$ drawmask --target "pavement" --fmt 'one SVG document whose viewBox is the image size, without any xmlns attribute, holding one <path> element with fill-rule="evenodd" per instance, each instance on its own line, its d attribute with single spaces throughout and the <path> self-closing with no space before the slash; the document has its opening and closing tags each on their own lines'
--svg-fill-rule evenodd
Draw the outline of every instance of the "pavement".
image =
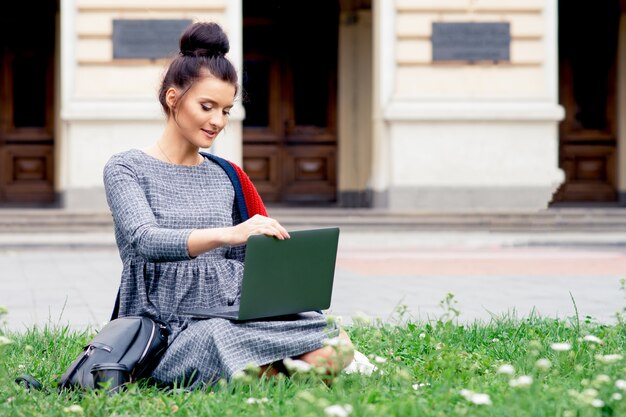
<svg viewBox="0 0 626 417">
<path fill-rule="evenodd" d="M 522 318 L 530 315 L 567 319 L 576 316 L 608 324 L 616 322 L 616 313 L 623 312 L 626 305 L 626 293 L 621 287 L 621 279 L 626 278 L 626 228 L 621 225 L 599 229 L 586 227 L 550 228 L 537 229 L 520 225 L 495 231 L 488 228 L 469 227 L 460 220 L 455 228 L 439 224 L 420 228 L 409 222 L 392 227 L 370 220 L 368 224 L 345 225 L 341 230 L 332 302 L 328 312 L 349 324 L 356 319 L 391 321 L 409 320 L 426 321 L 449 316 L 456 310 L 459 322 L 465 323 L 509 317 Z M 68 326 L 73 329 L 99 327 L 108 320 L 116 294 L 122 267 L 111 229 L 99 226 L 66 233 L 53 227 L 24 232 L 0 230 L 0 304 L 8 307 L 5 326 L 12 331 L 22 332 L 34 326 Z M 586 224 L 598 223 L 593 215 Z M 290 230 L 298 229 L 297 223 L 290 223 Z M 327 224 L 338 223 L 330 218 Z"/>
</svg>

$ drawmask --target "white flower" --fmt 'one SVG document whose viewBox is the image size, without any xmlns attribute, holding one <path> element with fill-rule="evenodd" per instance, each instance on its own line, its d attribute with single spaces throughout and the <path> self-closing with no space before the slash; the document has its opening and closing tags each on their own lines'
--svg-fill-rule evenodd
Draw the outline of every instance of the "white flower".
<svg viewBox="0 0 626 417">
<path fill-rule="evenodd" d="M 490 398 L 488 394 L 476 393 L 470 390 L 463 389 L 459 392 L 465 399 L 477 405 L 491 405 L 492 403 Z"/>
<path fill-rule="evenodd" d="M 615 401 L 619 401 L 622 400 L 623 397 L 622 396 L 620 393 L 613 393 L 611 397 L 611 399 Z"/>
<path fill-rule="evenodd" d="M 535 364 L 535 366 L 539 369 L 544 371 L 550 368 L 551 367 L 551 363 L 548 359 L 544 358 L 540 358 Z"/>
<path fill-rule="evenodd" d="M 615 385 L 618 389 L 620 389 L 624 391 L 626 391 L 626 380 L 618 379 L 620 380 L 616 380 Z"/>
<path fill-rule="evenodd" d="M 613 363 L 618 361 L 622 359 L 624 357 L 620 354 L 610 354 L 606 355 L 596 355 L 595 358 L 600 362 L 607 364 Z"/>
<path fill-rule="evenodd" d="M 515 369 L 512 365 L 508 364 L 504 364 L 499 367 L 497 371 L 498 374 L 508 375 L 512 375 L 515 373 Z"/>
<path fill-rule="evenodd" d="M 377 356 L 374 357 L 374 362 L 381 364 L 387 362 L 387 359 L 383 357 Z"/>
<path fill-rule="evenodd" d="M 604 402 L 602 400 L 595 398 L 597 399 L 593 399 L 590 403 L 590 405 L 596 408 L 600 408 L 604 406 Z"/>
<path fill-rule="evenodd" d="M 509 383 L 510 386 L 516 388 L 525 388 L 531 386 L 533 382 L 533 378 L 527 375 L 523 375 L 515 379 L 512 379 Z"/>
<path fill-rule="evenodd" d="M 551 344 L 551 349 L 554 349 L 552 350 L 562 352 L 571 350 L 572 347 L 571 344 L 567 343 L 568 342 L 564 342 L 562 343 L 555 343 Z"/>
<path fill-rule="evenodd" d="M 247 405 L 248 404 L 259 404 L 266 403 L 269 401 L 268 398 L 264 397 L 259 399 L 251 397 L 246 400 Z"/>
<path fill-rule="evenodd" d="M 7 345 L 13 343 L 13 341 L 7 337 L 5 336 L 0 335 L 0 346 Z"/>
<path fill-rule="evenodd" d="M 583 340 L 588 342 L 591 343 L 599 344 L 603 344 L 603 341 L 599 338 L 593 335 L 586 335 L 583 339 Z"/>
<path fill-rule="evenodd" d="M 478 393 L 476 393 L 471 396 L 470 401 L 475 404 L 480 405 L 491 405 L 492 403 L 490 398 L 488 394 Z"/>
<path fill-rule="evenodd" d="M 425 339 L 426 338 L 426 334 L 424 333 L 420 333 L 418 337 L 421 339 Z"/>
<path fill-rule="evenodd" d="M 500 339 L 498 338 L 493 338 L 491 341 L 491 342 L 496 343 L 500 342 Z"/>
<path fill-rule="evenodd" d="M 283 360 L 283 363 L 287 369 L 287 370 L 291 372 L 306 373 L 312 370 L 312 365 L 304 361 L 296 359 L 295 360 L 291 358 L 287 358 Z"/>
<path fill-rule="evenodd" d="M 415 383 L 417 384 L 412 384 L 412 388 L 415 390 L 419 390 L 419 389 L 431 385 L 428 383 Z"/>
<path fill-rule="evenodd" d="M 609 383 L 611 380 L 609 376 L 604 374 L 600 374 L 595 377 L 594 381 L 601 384 L 605 383 Z"/>
<path fill-rule="evenodd" d="M 351 414 L 353 410 L 352 406 L 348 404 L 341 405 L 335 404 L 337 405 L 332 405 L 325 408 L 324 411 L 327 416 L 334 417 L 346 417 Z"/>
<path fill-rule="evenodd" d="M 73 413 L 82 414 L 83 412 L 83 408 L 79 405 L 75 404 L 64 408 L 63 411 L 67 413 Z"/>
</svg>

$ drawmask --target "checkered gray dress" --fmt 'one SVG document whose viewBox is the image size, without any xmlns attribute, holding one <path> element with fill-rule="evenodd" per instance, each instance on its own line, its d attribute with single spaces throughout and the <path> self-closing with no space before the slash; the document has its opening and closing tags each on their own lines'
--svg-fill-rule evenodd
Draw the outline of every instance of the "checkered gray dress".
<svg viewBox="0 0 626 417">
<path fill-rule="evenodd" d="M 251 363 L 263 365 L 320 348 L 326 338 L 336 336 L 339 329 L 327 325 L 325 315 L 314 312 L 302 314 L 298 320 L 236 322 L 220 319 L 195 320 L 179 313 L 191 308 L 232 305 L 238 301 L 243 268 L 244 247 L 221 247 L 194 258 L 188 256 L 187 237 L 193 229 L 227 227 L 239 222 L 234 205 L 234 189 L 224 170 L 208 159 L 198 166 L 187 166 L 164 163 L 136 149 L 112 156 L 104 170 L 104 183 L 115 226 L 115 235 L 123 265 L 119 316 L 145 315 L 167 321 L 173 329 L 169 347 L 152 376 L 159 382 L 166 384 L 177 382 L 193 387 L 214 383 L 221 378 L 228 378 Z"/>
</svg>

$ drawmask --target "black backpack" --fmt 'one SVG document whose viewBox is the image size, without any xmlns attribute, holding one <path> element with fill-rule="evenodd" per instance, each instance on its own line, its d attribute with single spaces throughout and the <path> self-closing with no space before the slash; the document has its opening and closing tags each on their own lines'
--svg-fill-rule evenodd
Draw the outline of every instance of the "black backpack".
<svg viewBox="0 0 626 417">
<path fill-rule="evenodd" d="M 109 393 L 116 392 L 129 382 L 134 382 L 140 379 L 148 377 L 158 364 L 168 345 L 168 339 L 171 329 L 164 323 L 147 317 L 133 316 L 114 319 L 104 326 L 92 340 L 86 345 L 81 353 L 70 366 L 58 382 L 58 389 L 90 389 L 106 387 Z M 41 384 L 28 375 L 23 375 L 15 380 L 28 388 L 41 389 Z"/>
</svg>

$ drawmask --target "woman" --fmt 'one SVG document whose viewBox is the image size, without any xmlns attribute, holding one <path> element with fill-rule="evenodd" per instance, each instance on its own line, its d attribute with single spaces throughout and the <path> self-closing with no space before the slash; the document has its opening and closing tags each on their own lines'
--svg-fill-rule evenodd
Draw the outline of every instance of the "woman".
<svg viewBox="0 0 626 417">
<path fill-rule="evenodd" d="M 325 366 L 330 374 L 339 372 L 352 361 L 352 346 L 346 333 L 334 325 L 329 326 L 323 314 L 316 312 L 301 314 L 299 320 L 234 322 L 222 319 L 196 320 L 179 313 L 192 308 L 234 305 L 239 296 L 246 239 L 252 235 L 262 234 L 288 240 L 289 234 L 276 220 L 269 218 L 252 184 L 238 167 L 221 159 L 200 154 L 199 148 L 209 148 L 225 126 L 238 90 L 236 70 L 225 56 L 229 49 L 228 39 L 220 27 L 213 23 L 195 23 L 188 28 L 180 39 L 180 54 L 171 63 L 161 85 L 159 99 L 168 119 L 162 136 L 150 147 L 144 150 L 133 149 L 114 155 L 104 168 L 104 181 L 108 202 L 114 219 L 116 239 L 123 263 L 119 302 L 119 316 L 145 315 L 165 321 L 171 326 L 170 346 L 152 376 L 157 382 L 168 384 L 183 382 L 191 387 L 214 383 L 221 378 L 228 378 L 252 363 L 261 367 L 261 371 L 270 375 L 283 368 L 281 359 L 299 359 L 315 366 Z M 340 355 L 329 339 L 340 341 L 344 348 Z"/>
</svg>

